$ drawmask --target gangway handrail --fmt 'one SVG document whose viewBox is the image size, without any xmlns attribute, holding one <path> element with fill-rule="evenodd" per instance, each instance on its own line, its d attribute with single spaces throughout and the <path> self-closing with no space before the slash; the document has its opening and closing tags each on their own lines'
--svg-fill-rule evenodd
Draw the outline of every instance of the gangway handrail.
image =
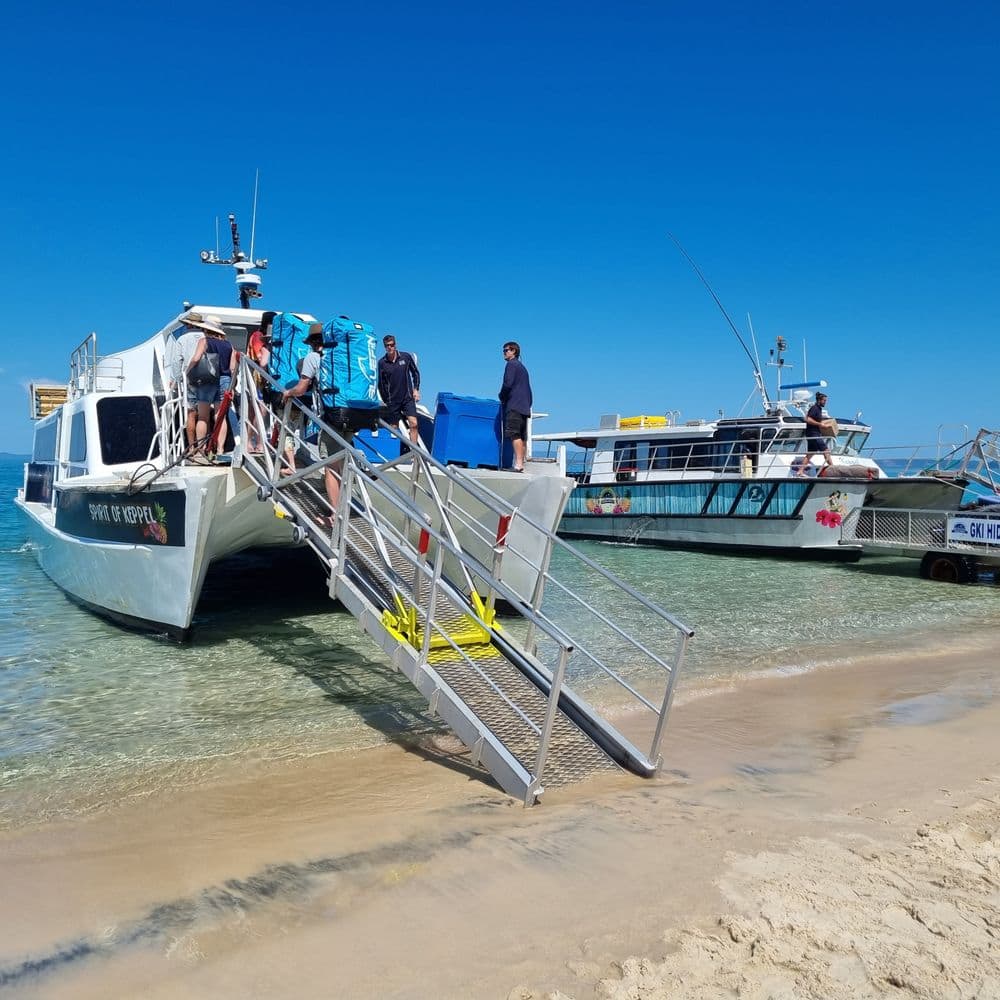
<svg viewBox="0 0 1000 1000">
<path fill-rule="evenodd" d="M 383 583 L 372 582 L 371 598 L 383 602 L 392 594 L 401 614 L 407 606 L 424 615 L 423 636 L 419 641 L 419 618 L 410 618 L 399 640 L 409 634 L 416 650 L 423 646 L 424 670 L 430 670 L 428 658 L 431 631 L 445 634 L 447 647 L 458 646 L 434 620 L 436 599 L 444 590 L 460 603 L 463 615 L 487 636 L 501 636 L 492 605 L 496 596 L 527 624 L 530 636 L 542 637 L 547 656 L 554 648 L 556 659 L 549 667 L 541 658 L 537 641 L 520 645 L 504 634 L 500 647 L 524 661 L 525 676 L 537 675 L 536 684 L 549 700 L 538 750 L 543 767 L 552 718 L 563 700 L 563 679 L 572 662 L 589 662 L 659 717 L 648 754 L 643 755 L 567 688 L 565 713 L 606 751 L 612 744 L 649 774 L 656 768 L 664 724 L 692 628 L 470 476 L 466 471 L 447 466 L 384 422 L 379 426 L 409 449 L 410 479 L 396 478 L 396 471 L 405 474 L 404 458 L 376 465 L 300 398 L 289 398 L 279 413 L 263 405 L 256 392 L 246 390 L 256 373 L 277 390 L 280 385 L 245 355 L 239 357 L 237 371 L 241 427 L 252 421 L 261 439 L 262 456 L 249 455 L 246 445 L 249 433 L 243 432 L 232 462 L 247 469 L 258 484 L 258 497 L 284 506 L 299 526 L 300 534 L 331 567 L 331 591 L 355 578 L 346 573 L 369 573 L 357 560 L 355 517 L 368 524 L 372 537 L 365 542 L 372 569 L 383 576 Z M 678 633 L 672 653 L 660 655 L 562 584 L 551 572 L 550 556 L 557 546 Z M 629 669 L 650 663 L 667 675 L 660 708 L 559 624 L 542 607 L 544 583 L 551 582 L 592 612 L 592 619 L 630 647 Z M 540 555 L 534 563 L 525 551 L 506 550 L 498 531 L 491 566 L 461 545 L 449 517 L 455 511 L 482 527 L 482 515 L 461 507 L 459 492 L 499 519 L 515 517 L 539 534 Z M 281 476 L 292 408 L 336 442 L 336 450 L 322 458 L 313 443 L 296 439 L 310 460 L 286 476 Z M 502 560 L 515 557 L 538 570 L 535 589 L 528 600 L 502 577 Z M 314 485 L 316 475 L 328 473 L 340 478 L 339 510 L 333 511 L 327 498 Z M 295 491 L 304 489 L 325 509 L 337 515 L 329 528 L 320 526 L 311 510 L 300 505 Z M 468 589 L 470 595 L 462 597 L 442 567 L 447 559 Z M 415 504 L 416 491 L 429 498 L 430 515 Z M 478 579 L 490 595 L 484 603 L 473 585 Z M 398 526 L 383 511 L 400 512 L 403 521 Z M 414 527 L 420 530 L 419 550 L 411 535 Z M 531 784 L 537 790 L 543 774 L 539 770 Z M 449 481 L 443 494 L 436 475 Z M 389 548 L 402 560 L 396 570 Z M 366 611 L 366 631 L 376 626 Z M 525 718 L 536 735 L 540 727 Z M 462 660 L 475 660 L 460 649 Z M 354 591 L 361 599 L 370 591 Z"/>
<path fill-rule="evenodd" d="M 380 426 L 406 445 L 426 463 L 447 476 L 458 475 L 462 480 L 463 487 L 496 513 L 505 513 L 507 506 L 503 498 L 476 481 L 464 475 L 462 470 L 446 466 L 430 454 L 426 449 L 403 438 L 397 429 L 382 421 Z M 570 552 L 593 570 L 624 591 L 648 610 L 667 621 L 676 628 L 686 633 L 688 638 L 694 637 L 694 630 L 682 622 L 669 612 L 563 539 L 553 535 L 552 539 L 555 544 Z M 325 424 L 317 413 L 298 399 L 289 399 L 286 409 L 294 403 L 311 420 L 335 436 L 363 467 L 370 469 L 371 465 L 364 454 L 340 438 L 332 428 Z M 339 455 L 284 478 L 283 484 L 290 484 L 311 474 L 340 457 Z M 518 515 L 534 529 L 546 534 L 551 534 L 549 529 L 522 512 Z M 241 363 L 264 375 L 276 388 L 280 385 L 251 360 L 243 357 Z"/>
<path fill-rule="evenodd" d="M 463 470 L 444 465 L 423 447 L 402 436 L 397 429 L 382 421 L 379 426 L 406 445 L 426 464 L 437 469 L 447 477 L 456 476 L 461 477 L 463 487 L 496 513 L 504 513 L 507 508 L 506 501 L 497 494 L 470 477 L 464 475 Z M 638 601 L 651 612 L 663 618 L 676 628 L 687 632 L 689 638 L 694 636 L 694 630 L 627 583 L 558 536 L 553 536 L 554 543 L 571 552 L 591 569 L 603 576 L 611 583 L 627 592 L 629 596 Z M 289 399 L 288 406 L 294 404 L 311 420 L 336 437 L 364 468 L 371 469 L 371 464 L 362 452 L 341 439 L 332 428 L 325 424 L 317 413 L 298 399 Z M 281 385 L 250 359 L 242 356 L 240 365 L 246 365 L 251 371 L 260 373 L 277 389 Z M 519 512 L 521 519 L 535 529 L 546 534 L 551 534 L 550 530 L 526 514 Z M 316 471 L 314 466 L 285 478 L 284 483 L 290 483 Z M 335 460 L 336 456 L 319 465 L 326 465 Z"/>
</svg>

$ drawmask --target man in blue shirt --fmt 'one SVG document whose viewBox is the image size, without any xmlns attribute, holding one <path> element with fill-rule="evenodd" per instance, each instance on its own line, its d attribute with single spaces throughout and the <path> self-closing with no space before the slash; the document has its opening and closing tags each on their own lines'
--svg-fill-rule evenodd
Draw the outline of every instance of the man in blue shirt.
<svg viewBox="0 0 1000 1000">
<path fill-rule="evenodd" d="M 410 439 L 413 444 L 419 444 L 416 404 L 420 399 L 420 374 L 414 356 L 406 352 L 397 351 L 395 336 L 388 333 L 383 339 L 386 354 L 378 362 L 378 391 L 383 404 L 382 418 L 388 423 L 395 426 L 404 419 L 407 423 Z"/>
<path fill-rule="evenodd" d="M 520 360 L 520 348 L 518 342 L 506 342 L 503 347 L 503 356 L 506 362 L 502 386 L 498 394 L 504 411 L 504 428 L 506 437 L 512 441 L 514 456 L 514 471 L 523 472 L 526 451 L 527 427 L 533 401 L 529 376 L 527 370 Z"/>
</svg>

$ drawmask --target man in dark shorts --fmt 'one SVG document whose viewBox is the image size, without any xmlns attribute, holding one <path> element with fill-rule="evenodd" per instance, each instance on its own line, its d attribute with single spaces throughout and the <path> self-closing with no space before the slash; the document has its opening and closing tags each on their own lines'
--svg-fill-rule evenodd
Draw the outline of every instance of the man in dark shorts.
<svg viewBox="0 0 1000 1000">
<path fill-rule="evenodd" d="M 809 409 L 806 416 L 806 455 L 795 476 L 801 478 L 806 477 L 813 455 L 823 454 L 826 466 L 833 466 L 829 442 L 825 435 L 824 420 L 828 419 L 824 408 L 827 401 L 827 395 L 821 391 L 816 391 L 815 402 Z"/>
<path fill-rule="evenodd" d="M 503 380 L 499 393 L 499 398 L 504 411 L 504 427 L 505 435 L 512 443 L 514 455 L 514 471 L 523 472 L 526 451 L 527 427 L 533 401 L 529 376 L 526 368 L 520 360 L 520 348 L 518 342 L 506 342 L 503 347 L 503 356 L 506 362 Z"/>
<path fill-rule="evenodd" d="M 378 362 L 378 392 L 383 403 L 382 418 L 391 425 L 396 426 L 405 418 L 411 442 L 418 445 L 419 439 L 416 404 L 420 399 L 420 374 L 414 356 L 407 352 L 397 351 L 395 336 L 388 333 L 383 339 L 386 354 Z"/>
</svg>

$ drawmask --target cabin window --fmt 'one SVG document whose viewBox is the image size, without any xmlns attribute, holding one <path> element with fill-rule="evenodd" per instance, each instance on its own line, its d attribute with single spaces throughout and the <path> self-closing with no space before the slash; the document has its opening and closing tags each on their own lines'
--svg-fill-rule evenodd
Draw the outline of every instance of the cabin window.
<svg viewBox="0 0 1000 1000">
<path fill-rule="evenodd" d="M 97 413 L 102 459 L 105 466 L 143 461 L 159 454 L 159 444 L 155 439 L 157 430 L 152 401 L 148 396 L 114 396 L 98 400 Z"/>
<path fill-rule="evenodd" d="M 632 441 L 624 442 L 620 441 L 615 444 L 613 461 L 616 481 L 620 482 L 634 480 L 637 467 L 637 453 L 636 442 Z"/>
<path fill-rule="evenodd" d="M 782 430 L 777 436 L 770 446 L 769 450 L 771 453 L 786 454 L 793 454 L 798 452 L 803 441 L 802 434 L 802 430 Z"/>
<path fill-rule="evenodd" d="M 654 470 L 670 469 L 670 461 L 670 448 L 665 442 L 660 441 L 653 444 L 650 453 L 650 468 Z"/>
<path fill-rule="evenodd" d="M 717 448 L 715 444 L 711 442 L 707 442 L 690 445 L 690 457 L 688 463 L 689 468 L 704 469 L 713 469 L 718 465 L 717 453 Z"/>
<path fill-rule="evenodd" d="M 845 437 L 838 439 L 840 443 L 839 453 L 854 457 L 858 455 L 866 443 L 868 436 L 867 432 L 856 431 L 850 433 Z"/>
<path fill-rule="evenodd" d="M 86 422 L 86 414 L 82 410 L 73 414 L 71 420 L 68 462 L 79 464 L 86 463 L 87 457 Z"/>
<path fill-rule="evenodd" d="M 56 416 L 52 421 L 41 425 L 37 425 L 34 437 L 33 452 L 32 458 L 34 462 L 39 463 L 54 462 L 56 457 L 56 447 L 60 417 Z"/>
<path fill-rule="evenodd" d="M 614 467 L 616 471 L 634 471 L 636 467 L 637 456 L 636 451 L 636 442 L 616 442 L 614 456 Z"/>
</svg>

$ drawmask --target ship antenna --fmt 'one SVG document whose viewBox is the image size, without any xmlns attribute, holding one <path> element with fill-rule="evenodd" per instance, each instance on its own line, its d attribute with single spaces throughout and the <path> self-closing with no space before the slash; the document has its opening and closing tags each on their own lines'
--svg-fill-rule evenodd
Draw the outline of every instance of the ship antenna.
<svg viewBox="0 0 1000 1000">
<path fill-rule="evenodd" d="M 236 270 L 236 283 L 239 296 L 240 307 L 249 310 L 251 299 L 263 297 L 260 291 L 261 277 L 253 271 L 268 269 L 268 259 L 254 259 L 252 252 L 249 256 L 242 251 L 237 221 L 234 213 L 228 215 L 232 239 L 232 255 L 228 258 L 221 258 L 218 251 L 202 250 L 200 256 L 202 263 L 230 266 Z M 256 195 L 254 209 L 256 208 Z"/>
<path fill-rule="evenodd" d="M 753 366 L 754 370 L 754 379 L 766 410 L 770 412 L 771 406 L 764 382 L 759 363 L 750 351 L 740 333 L 717 295 L 697 265 L 677 239 L 671 232 L 667 234 L 692 267 L 716 303 Z"/>
<path fill-rule="evenodd" d="M 259 167 L 255 174 L 254 196 L 253 199 L 251 229 L 250 252 L 250 259 L 253 260 L 257 208 L 259 181 Z"/>
</svg>

